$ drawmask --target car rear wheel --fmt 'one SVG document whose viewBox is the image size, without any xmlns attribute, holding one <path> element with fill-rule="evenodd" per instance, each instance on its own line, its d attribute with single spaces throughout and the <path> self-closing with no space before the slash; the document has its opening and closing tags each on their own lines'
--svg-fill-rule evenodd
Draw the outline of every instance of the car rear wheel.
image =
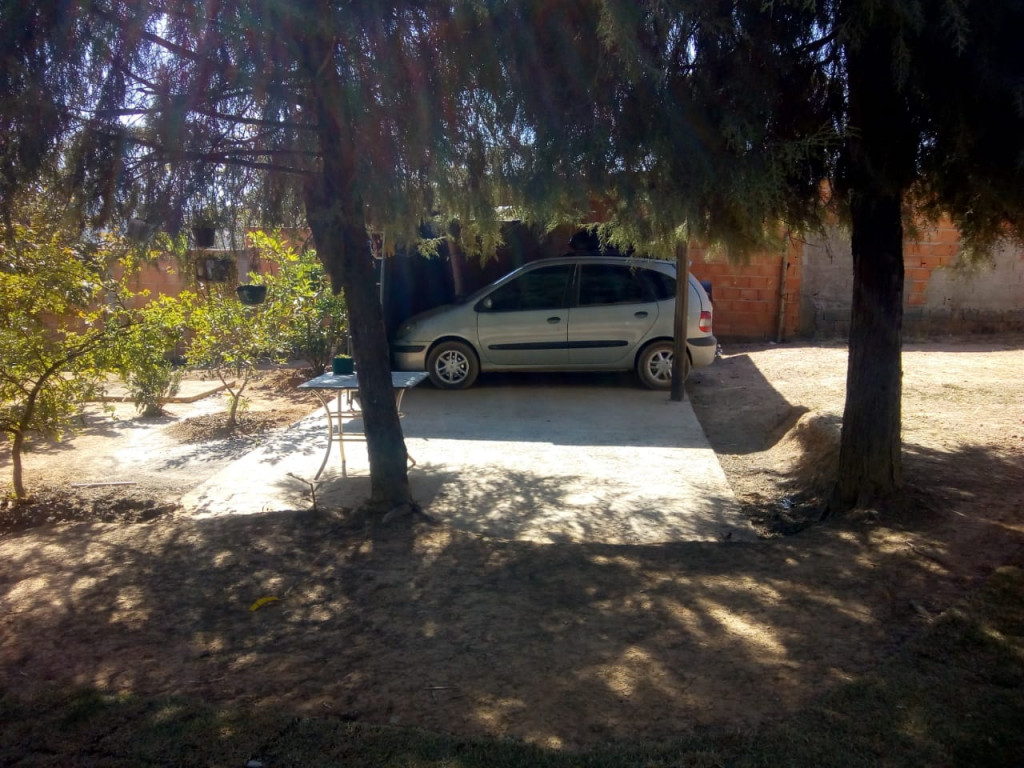
<svg viewBox="0 0 1024 768">
<path fill-rule="evenodd" d="M 652 389 L 667 389 L 671 386 L 673 355 L 673 343 L 666 341 L 658 341 L 649 345 L 642 351 L 637 360 L 636 370 L 639 377 L 644 385 Z"/>
<path fill-rule="evenodd" d="M 474 351 L 468 344 L 455 340 L 442 342 L 432 349 L 428 357 L 427 368 L 430 379 L 436 387 L 444 389 L 463 389 L 473 385 L 479 373 L 479 365 Z"/>
</svg>

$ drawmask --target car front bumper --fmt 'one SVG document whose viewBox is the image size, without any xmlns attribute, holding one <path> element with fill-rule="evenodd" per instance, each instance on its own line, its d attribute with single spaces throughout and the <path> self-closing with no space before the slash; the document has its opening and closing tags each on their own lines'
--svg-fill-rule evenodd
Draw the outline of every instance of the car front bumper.
<svg viewBox="0 0 1024 768">
<path fill-rule="evenodd" d="M 426 371 L 426 358 L 428 347 L 426 343 L 419 344 L 414 342 L 394 342 L 391 347 L 392 368 L 396 371 Z"/>
</svg>

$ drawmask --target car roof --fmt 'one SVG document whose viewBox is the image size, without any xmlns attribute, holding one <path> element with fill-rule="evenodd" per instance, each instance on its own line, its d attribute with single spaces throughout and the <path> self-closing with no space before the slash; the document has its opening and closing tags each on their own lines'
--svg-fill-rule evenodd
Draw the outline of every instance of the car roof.
<svg viewBox="0 0 1024 768">
<path fill-rule="evenodd" d="M 617 256 L 605 256 L 598 254 L 578 253 L 554 257 L 541 258 L 522 265 L 485 286 L 474 291 L 462 299 L 459 303 L 471 304 L 498 286 L 502 285 L 529 271 L 546 266 L 558 265 L 597 264 L 627 265 L 637 267 L 654 269 L 674 276 L 676 271 L 675 262 L 664 260 L 646 259 Z"/>
<path fill-rule="evenodd" d="M 654 259 L 619 256 L 608 256 L 597 254 L 580 253 L 578 254 L 566 254 L 562 256 L 541 258 L 523 265 L 520 269 L 530 269 L 545 265 L 574 264 L 586 263 L 591 264 L 609 264 L 620 265 L 624 264 L 630 266 L 649 268 L 661 268 L 666 267 L 675 270 L 675 263 L 671 261 Z"/>
</svg>

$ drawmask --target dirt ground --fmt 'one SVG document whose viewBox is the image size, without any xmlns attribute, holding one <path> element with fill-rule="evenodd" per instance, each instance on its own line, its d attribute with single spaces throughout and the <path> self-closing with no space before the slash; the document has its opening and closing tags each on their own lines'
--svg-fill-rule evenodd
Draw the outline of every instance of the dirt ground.
<svg viewBox="0 0 1024 768">
<path fill-rule="evenodd" d="M 687 391 L 733 488 L 765 536 L 758 544 L 694 543 L 646 547 L 508 542 L 425 524 L 412 528 L 372 525 L 353 510 L 291 512 L 197 521 L 175 511 L 175 500 L 274 429 L 315 410 L 315 400 L 292 390 L 294 374 L 267 375 L 253 391 L 248 426 L 235 435 L 218 434 L 221 397 L 169 407 L 167 416 L 141 420 L 119 405 L 118 419 L 90 410 L 82 434 L 61 444 L 37 443 L 26 465 L 40 504 L 0 510 L 0 659 L 0 687 L 26 697 L 81 684 L 117 694 L 272 707 L 477 736 L 509 737 L 569 750 L 613 741 L 662 740 L 700 727 L 747 728 L 794 712 L 836 683 L 865 677 L 1003 562 L 1024 562 L 1024 337 L 984 337 L 907 345 L 904 357 L 905 500 L 895 509 L 859 510 L 845 519 L 807 525 L 830 474 L 843 404 L 846 351 L 836 344 L 726 345 L 724 358 L 692 377 Z M 129 479 L 105 475 L 105 458 L 135 440 L 160 441 L 176 468 L 153 475 L 140 465 Z M 0 474 L 11 468 L 0 448 Z"/>
</svg>

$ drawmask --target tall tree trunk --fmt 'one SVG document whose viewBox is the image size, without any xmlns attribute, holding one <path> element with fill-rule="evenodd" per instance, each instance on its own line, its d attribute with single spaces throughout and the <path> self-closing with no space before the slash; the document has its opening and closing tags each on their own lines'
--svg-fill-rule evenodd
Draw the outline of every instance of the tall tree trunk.
<svg viewBox="0 0 1024 768">
<path fill-rule="evenodd" d="M 869 504 L 892 495 L 901 484 L 901 339 L 903 280 L 901 201 L 891 198 L 868 199 L 852 203 L 853 228 L 852 243 L 854 278 L 846 394 L 840 449 L 837 483 L 830 511 L 835 512 Z"/>
<path fill-rule="evenodd" d="M 344 292 L 348 310 L 354 361 L 359 375 L 359 387 L 371 474 L 371 506 L 383 512 L 404 504 L 413 504 L 407 470 L 407 454 L 392 387 L 389 354 L 381 305 L 377 294 L 373 259 L 364 221 L 329 215 L 338 205 L 329 194 L 323 195 L 307 194 L 307 214 L 319 254 L 332 278 Z M 327 186 L 327 162 L 319 188 Z"/>
<path fill-rule="evenodd" d="M 315 38 L 308 44 L 306 65 L 310 88 L 312 109 L 317 118 L 321 163 L 306 187 L 306 212 L 319 257 L 331 278 L 333 291 L 343 290 L 347 304 L 354 360 L 359 374 L 359 386 L 371 476 L 371 507 L 382 512 L 413 502 L 407 474 L 407 455 L 391 381 L 389 352 L 382 309 L 377 292 L 373 259 L 362 200 L 358 193 L 358 181 L 345 96 L 334 61 L 333 39 Z"/>
<path fill-rule="evenodd" d="M 898 87 L 891 58 L 892 44 L 884 30 L 868 34 L 856 50 L 848 51 L 850 118 L 852 132 L 848 147 L 851 199 L 853 287 L 846 398 L 841 437 L 837 482 L 827 511 L 832 514 L 892 497 L 901 485 L 901 359 L 904 275 L 902 211 L 902 195 L 913 158 L 912 130 Z"/>
</svg>

